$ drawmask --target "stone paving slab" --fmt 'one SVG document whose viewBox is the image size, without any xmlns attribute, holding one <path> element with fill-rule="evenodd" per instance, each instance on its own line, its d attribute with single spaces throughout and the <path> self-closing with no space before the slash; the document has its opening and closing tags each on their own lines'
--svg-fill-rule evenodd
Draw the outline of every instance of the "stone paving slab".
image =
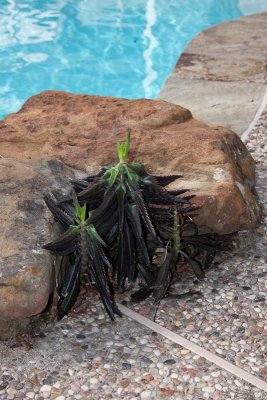
<svg viewBox="0 0 267 400">
<path fill-rule="evenodd" d="M 212 125 L 219 125 L 227 127 L 240 135 L 248 126 L 259 108 L 266 89 L 266 85 L 261 83 L 245 82 L 235 82 L 213 81 L 184 79 L 172 74 L 166 83 L 160 94 L 160 98 L 190 109 L 194 117 Z"/>
<path fill-rule="evenodd" d="M 259 109 L 266 88 L 267 78 L 266 64 L 267 60 L 267 23 L 267 13 L 259 13 L 232 21 L 219 24 L 202 32 L 191 41 L 179 59 L 176 66 L 160 92 L 158 98 L 188 107 L 192 112 L 194 116 L 207 123 L 211 124 L 227 126 L 240 135 L 245 131 Z"/>
<path fill-rule="evenodd" d="M 266 36 L 267 28 L 267 12 L 265 12 L 240 18 L 232 21 L 221 23 L 199 33 L 189 44 L 183 53 L 175 66 L 174 73 L 181 78 L 225 81 L 252 82 L 267 83 L 267 72 L 266 68 L 267 50 Z"/>
</svg>

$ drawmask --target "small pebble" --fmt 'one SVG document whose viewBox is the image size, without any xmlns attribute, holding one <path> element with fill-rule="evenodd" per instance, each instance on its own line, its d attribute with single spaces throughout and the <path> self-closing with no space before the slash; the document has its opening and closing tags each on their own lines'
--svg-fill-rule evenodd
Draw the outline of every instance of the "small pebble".
<svg viewBox="0 0 267 400">
<path fill-rule="evenodd" d="M 76 338 L 80 340 L 83 340 L 87 337 L 83 334 L 78 334 L 77 333 Z"/>
<path fill-rule="evenodd" d="M 127 362 L 123 363 L 122 364 L 122 368 L 126 370 L 130 370 L 132 367 L 133 366 L 129 363 L 125 363 Z"/>
<path fill-rule="evenodd" d="M 173 359 L 168 359 L 164 361 L 164 365 L 172 365 L 176 363 L 177 362 Z"/>
<path fill-rule="evenodd" d="M 17 390 L 11 387 L 9 387 L 6 389 L 6 393 L 10 396 L 15 396 L 17 394 Z"/>
<path fill-rule="evenodd" d="M 33 399 L 34 399 L 35 395 L 35 393 L 33 392 L 27 392 L 26 395 L 28 398 Z"/>
<path fill-rule="evenodd" d="M 209 386 L 204 386 L 206 387 L 202 387 L 202 391 L 206 393 L 212 394 L 213 393 L 215 389 L 214 388 Z"/>
<path fill-rule="evenodd" d="M 96 378 L 90 378 L 89 381 L 91 385 L 96 385 L 98 383 L 98 379 Z"/>
<path fill-rule="evenodd" d="M 186 329 L 189 331 L 194 331 L 195 330 L 195 326 L 191 324 L 190 324 L 186 326 Z"/>
<path fill-rule="evenodd" d="M 40 388 L 40 392 L 50 392 L 51 390 L 51 386 L 49 385 L 44 385 Z"/>
<path fill-rule="evenodd" d="M 147 364 L 151 364 L 153 362 L 150 358 L 146 356 L 142 356 L 141 359 L 141 361 Z"/>
<path fill-rule="evenodd" d="M 181 349 L 180 353 L 183 355 L 185 355 L 189 353 L 191 351 L 187 349 Z"/>
<path fill-rule="evenodd" d="M 146 399 L 152 400 L 152 393 L 150 391 L 146 390 L 142 392 L 141 391 L 140 398 L 145 400 Z"/>
</svg>

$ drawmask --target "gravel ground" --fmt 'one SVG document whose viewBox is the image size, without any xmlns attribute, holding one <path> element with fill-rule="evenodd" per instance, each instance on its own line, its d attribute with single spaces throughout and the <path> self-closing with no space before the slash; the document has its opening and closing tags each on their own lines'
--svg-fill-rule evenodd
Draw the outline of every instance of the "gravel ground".
<svg viewBox="0 0 267 400">
<path fill-rule="evenodd" d="M 0 345 L 1 353 L 1 361 L 0 399 L 55 399 L 59 400 L 76 399 L 167 399 L 184 400 L 219 399 L 232 399 L 245 400 L 264 399 L 262 391 L 255 389 L 200 357 L 124 317 L 113 323 L 102 313 L 102 307 L 97 295 L 91 294 L 82 305 L 74 312 L 59 323 L 49 326 L 39 335 L 30 340 L 26 337 Z"/>
<path fill-rule="evenodd" d="M 102 305 L 96 293 L 91 293 L 71 314 L 60 322 L 48 326 L 39 334 L 31 338 L 25 337 L 0 344 L 0 399 L 55 399 L 59 400 L 76 399 L 151 399 L 199 400 L 208 399 L 267 400 L 267 394 L 247 384 L 202 358 L 154 333 L 126 317 L 118 318 L 114 324 L 104 315 Z M 265 210 L 264 219 L 261 227 L 253 232 L 241 234 L 242 244 L 241 248 L 233 254 L 224 254 L 217 265 L 207 273 L 205 281 L 201 283 L 193 282 L 192 276 L 188 275 L 182 284 L 176 285 L 176 293 L 186 292 L 190 288 L 201 291 L 201 297 L 176 300 L 163 300 L 157 314 L 157 322 L 209 350 L 218 354 L 262 379 L 267 379 L 267 353 L 266 349 L 267 329 L 266 309 L 267 265 L 266 261 L 267 231 L 266 207 L 267 203 L 267 162 L 266 158 L 267 144 L 267 108 L 257 125 L 250 135 L 247 145 L 257 163 L 257 191 Z M 151 302 L 147 302 L 137 305 L 128 305 L 144 315 L 153 318 L 155 310 Z M 126 299 L 125 295 L 121 295 L 120 300 Z"/>
<path fill-rule="evenodd" d="M 174 286 L 174 292 L 179 293 L 187 292 L 188 288 L 201 292 L 201 298 L 192 297 L 184 300 L 176 301 L 167 299 L 163 300 L 157 314 L 156 322 L 198 344 L 210 351 L 218 354 L 233 363 L 264 380 L 267 380 L 267 274 L 267 110 L 265 110 L 256 126 L 251 133 L 246 144 L 256 162 L 257 184 L 256 189 L 263 208 L 263 220 L 260 228 L 249 232 L 240 232 L 240 248 L 233 253 L 225 254 L 221 256 L 218 264 L 207 273 L 205 281 L 193 283 L 192 275 L 185 278 L 182 284 Z M 134 310 L 144 315 L 153 317 L 154 311 L 153 304 L 147 304 L 130 305 Z"/>
</svg>

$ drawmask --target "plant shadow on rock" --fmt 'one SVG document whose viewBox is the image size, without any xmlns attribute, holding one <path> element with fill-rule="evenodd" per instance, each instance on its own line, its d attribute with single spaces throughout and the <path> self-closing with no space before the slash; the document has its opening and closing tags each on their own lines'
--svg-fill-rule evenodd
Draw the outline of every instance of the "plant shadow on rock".
<svg viewBox="0 0 267 400">
<path fill-rule="evenodd" d="M 114 287 L 118 286 L 123 287 L 126 282 L 135 282 L 138 276 L 141 282 L 141 288 L 131 295 L 132 301 L 141 301 L 152 295 L 156 304 L 167 295 L 172 283 L 178 276 L 180 270 L 186 266 L 191 269 L 199 280 L 203 279 L 207 268 L 211 265 L 216 252 L 231 248 L 229 236 L 221 236 L 213 233 L 199 234 L 198 228 L 192 219 L 198 209 L 190 201 L 193 195 L 185 195 L 187 190 L 167 190 L 166 186 L 180 177 L 179 175 L 163 176 L 154 176 L 147 173 L 143 165 L 127 161 L 130 143 L 130 130 L 124 143 L 117 143 L 118 164 L 104 168 L 96 175 L 72 182 L 73 189 L 70 196 L 64 197 L 55 191 L 45 196 L 45 202 L 63 231 L 62 237 L 42 247 L 57 256 L 68 257 L 68 266 L 59 272 L 58 289 L 59 296 L 57 316 L 59 321 L 73 306 L 82 285 L 94 285 L 99 292 L 106 311 L 112 320 L 120 313 L 114 299 Z"/>
</svg>

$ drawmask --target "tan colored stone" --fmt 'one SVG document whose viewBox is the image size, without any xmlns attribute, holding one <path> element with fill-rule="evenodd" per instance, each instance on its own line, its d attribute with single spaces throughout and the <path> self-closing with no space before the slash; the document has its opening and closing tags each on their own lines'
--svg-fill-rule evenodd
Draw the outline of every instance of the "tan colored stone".
<svg viewBox="0 0 267 400">
<path fill-rule="evenodd" d="M 262 368 L 260 371 L 261 374 L 267 375 L 267 368 Z"/>
<path fill-rule="evenodd" d="M 42 250 L 42 245 L 51 240 L 51 215 L 42 198 L 46 192 L 54 188 L 65 188 L 69 180 L 75 176 L 72 170 L 59 161 L 0 159 L 0 195 L 1 199 L 0 206 L 0 218 L 1 222 L 0 241 L 0 337 L 5 337 L 26 329 L 27 325 L 31 325 L 31 321 L 26 319 L 41 313 L 47 306 L 49 297 L 53 290 L 55 282 L 53 261 L 47 252 Z M 8 326 L 17 319 L 17 326 Z"/>
<path fill-rule="evenodd" d="M 267 12 L 242 17 L 238 19 L 218 24 L 196 35 L 184 50 L 171 74 L 160 91 L 158 98 L 178 104 L 190 109 L 194 116 L 204 122 L 211 124 L 227 126 L 241 136 L 246 132 L 260 107 L 266 92 L 267 74 L 266 66 L 267 54 L 267 23 Z"/>
<path fill-rule="evenodd" d="M 164 87 L 159 94 L 158 98 L 164 100 L 177 104 L 190 109 L 194 117 L 210 125 L 222 125 L 232 130 L 246 140 L 247 137 L 245 132 L 252 122 L 261 104 L 266 91 L 266 84 L 262 83 L 230 81 L 221 81 L 198 79 L 189 79 L 181 78 L 173 73 L 165 83 Z"/>
<path fill-rule="evenodd" d="M 157 174 L 182 174 L 183 178 L 172 184 L 172 188 L 188 188 L 196 197 L 194 202 L 202 207 L 196 218 L 196 222 L 220 233 L 227 233 L 239 230 L 254 228 L 259 224 L 261 212 L 253 191 L 254 181 L 254 162 L 248 151 L 237 135 L 228 129 L 220 127 L 211 127 L 192 118 L 190 111 L 176 105 L 163 101 L 141 100 L 130 100 L 96 96 L 78 95 L 62 92 L 47 91 L 29 99 L 18 113 L 9 115 L 0 124 L 0 154 L 6 157 L 29 158 L 51 157 L 57 158 L 71 166 L 85 170 L 89 173 L 97 173 L 102 166 L 116 162 L 114 147 L 116 138 L 114 133 L 119 133 L 119 138 L 124 140 L 127 128 L 132 128 L 131 158 L 135 161 L 143 162 L 149 172 Z"/>
<path fill-rule="evenodd" d="M 221 23 L 205 30 L 197 35 L 189 44 L 181 56 L 173 72 L 181 78 L 190 79 L 198 79 L 222 81 L 234 81 L 267 83 L 266 59 L 267 55 L 267 44 L 266 40 L 267 28 L 266 20 L 267 18 L 267 12 L 264 12 Z"/>
</svg>

